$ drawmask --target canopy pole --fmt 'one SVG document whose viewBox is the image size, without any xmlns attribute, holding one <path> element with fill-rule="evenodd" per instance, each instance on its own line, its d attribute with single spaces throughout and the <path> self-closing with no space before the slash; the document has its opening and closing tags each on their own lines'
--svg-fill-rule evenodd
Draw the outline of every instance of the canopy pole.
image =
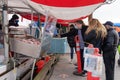
<svg viewBox="0 0 120 80">
<path fill-rule="evenodd" d="M 42 30 L 40 18 L 41 17 L 39 13 L 38 15 L 38 23 L 39 33 L 39 37 L 38 37 L 41 41 Z"/>
<path fill-rule="evenodd" d="M 7 13 L 8 8 L 7 3 L 8 5 L 8 0 L 3 0 L 2 13 L 2 22 L 4 35 L 4 56 L 7 63 L 9 59 L 9 49 L 8 36 L 8 11 Z"/>
<path fill-rule="evenodd" d="M 31 10 L 31 19 L 30 30 L 30 35 L 32 35 L 32 31 L 33 21 L 33 10 Z"/>
<path fill-rule="evenodd" d="M 38 27 L 40 28 L 41 27 L 40 24 L 40 17 L 41 17 L 39 13 L 38 15 Z"/>
</svg>

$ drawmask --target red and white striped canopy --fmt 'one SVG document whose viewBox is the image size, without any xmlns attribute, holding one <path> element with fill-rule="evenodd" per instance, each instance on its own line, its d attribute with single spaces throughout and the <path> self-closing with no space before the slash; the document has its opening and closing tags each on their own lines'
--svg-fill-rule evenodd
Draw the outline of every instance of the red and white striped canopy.
<svg viewBox="0 0 120 80">
<path fill-rule="evenodd" d="M 64 20 L 70 20 L 77 19 L 85 17 L 93 12 L 105 2 L 105 0 L 31 0 L 34 2 L 39 3 L 39 5 L 44 11 L 48 11 L 48 12 L 56 17 L 56 18 Z"/>
<path fill-rule="evenodd" d="M 33 1 L 40 4 L 49 6 L 60 7 L 66 7 L 70 8 L 71 6 L 71 8 L 76 7 L 80 7 L 85 6 L 92 5 L 100 3 L 102 3 L 106 0 L 31 0 Z"/>
<path fill-rule="evenodd" d="M 44 15 L 46 15 L 46 13 L 50 13 L 49 14 L 54 16 L 58 19 L 60 20 L 58 21 L 68 21 L 66 22 L 74 21 L 78 19 L 84 18 L 95 11 L 96 9 L 102 5 L 103 5 L 103 3 L 107 0 L 8 0 L 8 4 L 9 10 L 17 12 L 27 13 L 31 13 L 32 9 L 33 11 L 33 13 L 40 13 Z"/>
</svg>

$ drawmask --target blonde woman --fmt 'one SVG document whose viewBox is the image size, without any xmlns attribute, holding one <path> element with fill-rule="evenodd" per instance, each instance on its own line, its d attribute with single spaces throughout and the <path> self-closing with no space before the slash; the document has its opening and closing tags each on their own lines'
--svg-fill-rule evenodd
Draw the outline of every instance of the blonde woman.
<svg viewBox="0 0 120 80">
<path fill-rule="evenodd" d="M 86 31 L 85 34 L 85 42 L 92 44 L 94 45 L 92 46 L 99 48 L 100 51 L 101 49 L 102 43 L 107 34 L 107 31 L 105 27 L 103 27 L 105 26 L 101 24 L 98 19 L 92 19 L 92 13 L 89 17 L 89 26 Z"/>
</svg>

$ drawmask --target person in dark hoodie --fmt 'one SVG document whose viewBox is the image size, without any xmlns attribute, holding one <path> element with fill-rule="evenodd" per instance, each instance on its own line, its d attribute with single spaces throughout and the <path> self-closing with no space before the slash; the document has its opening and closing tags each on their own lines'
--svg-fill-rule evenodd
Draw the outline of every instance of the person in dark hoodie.
<svg viewBox="0 0 120 80">
<path fill-rule="evenodd" d="M 19 26 L 18 21 L 19 23 L 19 16 L 15 14 L 14 14 L 10 20 L 9 19 L 9 24 L 7 25 L 11 26 L 15 26 L 15 27 Z"/>
</svg>

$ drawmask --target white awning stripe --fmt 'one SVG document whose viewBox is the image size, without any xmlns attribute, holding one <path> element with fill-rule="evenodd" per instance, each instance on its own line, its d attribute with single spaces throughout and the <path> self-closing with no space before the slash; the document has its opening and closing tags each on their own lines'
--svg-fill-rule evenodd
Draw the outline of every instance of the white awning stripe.
<svg viewBox="0 0 120 80">
<path fill-rule="evenodd" d="M 45 12 L 48 11 L 50 11 L 48 12 L 56 17 L 56 18 L 66 20 L 70 20 L 75 19 L 86 16 L 90 14 L 97 8 L 103 4 L 104 3 L 100 3 L 98 4 L 92 5 L 81 7 L 68 8 L 60 7 L 46 6 L 47 5 L 37 4 L 33 2 L 29 1 L 28 0 L 29 5 L 31 5 L 34 9 L 39 10 L 37 11 L 45 15 Z"/>
<path fill-rule="evenodd" d="M 34 10 L 34 12 L 41 13 L 41 14 L 46 15 L 46 13 L 48 10 L 50 14 L 54 16 L 58 19 L 67 20 L 72 20 L 87 16 L 88 15 L 95 11 L 98 7 L 102 5 L 104 3 L 92 4 L 94 5 L 89 5 L 77 7 L 72 7 L 74 8 L 68 7 L 69 8 L 65 7 L 58 7 L 48 6 L 41 4 L 36 3 L 30 0 L 8 0 L 8 4 L 9 10 L 12 10 L 13 8 L 13 11 L 20 12 L 20 11 L 23 12 L 31 13 L 31 10 Z M 1 3 L 0 6 L 2 6 Z"/>
</svg>

